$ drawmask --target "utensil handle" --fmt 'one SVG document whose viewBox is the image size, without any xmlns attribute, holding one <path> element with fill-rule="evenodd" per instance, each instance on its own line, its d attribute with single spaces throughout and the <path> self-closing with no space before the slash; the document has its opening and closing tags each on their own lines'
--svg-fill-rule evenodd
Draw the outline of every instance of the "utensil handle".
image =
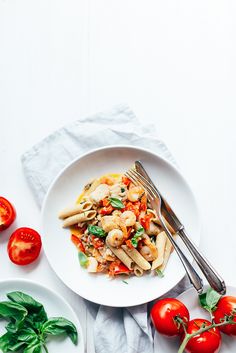
<svg viewBox="0 0 236 353">
<path fill-rule="evenodd" d="M 192 255 L 194 259 L 196 262 L 212 288 L 221 294 L 224 295 L 226 291 L 226 286 L 224 281 L 222 278 L 212 266 L 209 262 L 190 239 L 186 233 L 184 229 L 183 229 L 178 232 L 180 237 Z"/>
<path fill-rule="evenodd" d="M 160 220 L 168 238 L 172 244 L 184 267 L 190 281 L 195 288 L 199 294 L 201 294 L 203 290 L 203 282 L 201 278 L 191 264 L 176 242 L 175 241 L 172 235 L 166 226 L 164 221 L 163 220 L 160 216 Z"/>
</svg>

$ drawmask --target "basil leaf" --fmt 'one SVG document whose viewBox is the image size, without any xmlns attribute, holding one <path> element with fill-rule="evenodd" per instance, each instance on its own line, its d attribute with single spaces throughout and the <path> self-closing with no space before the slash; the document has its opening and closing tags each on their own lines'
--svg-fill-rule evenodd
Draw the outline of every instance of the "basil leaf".
<svg viewBox="0 0 236 353">
<path fill-rule="evenodd" d="M 106 232 L 100 227 L 92 225 L 88 225 L 88 232 L 98 237 L 104 237 L 106 236 Z"/>
<path fill-rule="evenodd" d="M 0 317 L 10 319 L 11 322 L 5 327 L 8 331 L 13 333 L 16 332 L 25 319 L 28 313 L 27 309 L 22 306 L 22 305 L 16 303 L 4 301 L 0 303 Z"/>
<path fill-rule="evenodd" d="M 125 192 L 125 188 L 121 187 L 121 193 Z"/>
<path fill-rule="evenodd" d="M 74 324 L 70 321 L 62 317 L 54 317 L 56 318 L 51 318 L 46 322 L 43 325 L 41 330 L 43 334 L 56 335 L 54 336 L 60 335 L 64 333 L 68 335 L 73 343 L 76 345 L 78 341 L 78 335 L 77 330 Z"/>
<path fill-rule="evenodd" d="M 208 311 L 211 312 L 215 310 L 218 302 L 221 297 L 221 295 L 211 288 L 209 288 L 206 292 L 199 295 L 199 302 L 202 307 Z"/>
<path fill-rule="evenodd" d="M 19 291 L 15 291 L 15 292 L 8 293 L 7 296 L 10 300 L 25 307 L 30 315 L 28 316 L 33 322 L 38 321 L 45 321 L 48 319 L 47 315 L 43 306 L 40 302 L 37 301 L 29 295 Z"/>
<path fill-rule="evenodd" d="M 11 345 L 16 343 L 17 341 L 14 334 L 8 332 L 4 334 L 0 337 L 0 348 L 3 353 L 9 352 L 10 347 Z"/>
<path fill-rule="evenodd" d="M 79 252 L 78 254 L 79 260 L 81 267 L 82 267 L 86 268 L 88 265 L 88 258 L 83 252 Z"/>
<path fill-rule="evenodd" d="M 156 269 L 156 273 L 158 277 L 163 278 L 164 276 L 163 272 L 159 269 Z"/>
<path fill-rule="evenodd" d="M 42 344 L 40 342 L 36 342 L 31 345 L 28 345 L 27 348 L 24 349 L 23 353 L 41 353 L 42 351 Z"/>
<path fill-rule="evenodd" d="M 142 227 L 140 227 L 132 238 L 131 241 L 132 245 L 136 248 L 138 246 L 138 242 L 140 239 L 140 238 L 144 233 L 144 228 Z"/>
<path fill-rule="evenodd" d="M 110 199 L 109 197 L 110 204 L 115 208 L 119 209 L 123 209 L 125 207 L 123 203 L 120 199 L 111 197 Z"/>
</svg>

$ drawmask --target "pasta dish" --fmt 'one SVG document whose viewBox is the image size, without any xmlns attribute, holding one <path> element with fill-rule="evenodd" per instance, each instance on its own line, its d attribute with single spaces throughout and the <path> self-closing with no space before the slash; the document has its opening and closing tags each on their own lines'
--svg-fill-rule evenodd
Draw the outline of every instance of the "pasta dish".
<svg viewBox="0 0 236 353">
<path fill-rule="evenodd" d="M 161 226 L 155 211 L 150 206 L 145 192 L 140 186 L 134 185 L 130 179 L 120 174 L 108 174 L 92 181 L 85 185 L 82 193 L 74 206 L 62 210 L 59 214 L 59 218 L 63 221 L 62 226 L 71 230 L 71 239 L 78 250 L 80 265 L 85 268 L 90 272 L 107 274 L 112 277 L 122 274 L 141 276 L 146 272 L 152 271 L 160 276 L 162 276 L 172 251 L 172 246 Z"/>
</svg>

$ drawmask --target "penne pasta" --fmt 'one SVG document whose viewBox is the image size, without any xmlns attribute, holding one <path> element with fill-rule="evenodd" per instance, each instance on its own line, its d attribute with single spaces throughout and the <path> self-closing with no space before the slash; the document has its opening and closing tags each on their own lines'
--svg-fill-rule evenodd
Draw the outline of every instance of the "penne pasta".
<svg viewBox="0 0 236 353">
<path fill-rule="evenodd" d="M 95 218 L 97 212 L 94 210 L 90 210 L 88 211 L 74 215 L 65 219 L 62 226 L 65 228 L 73 225 L 79 223 L 91 220 L 94 218 Z"/>
<path fill-rule="evenodd" d="M 134 248 L 130 248 L 126 245 L 122 245 L 122 248 L 126 253 L 140 268 L 144 270 L 148 270 L 151 269 L 151 265 L 150 264 L 139 252 L 139 251 Z"/>
<path fill-rule="evenodd" d="M 71 207 L 66 208 L 60 212 L 58 216 L 60 220 L 74 215 L 77 214 L 90 210 L 92 207 L 92 202 L 87 201 L 82 203 L 81 203 Z"/>
<path fill-rule="evenodd" d="M 135 276 L 140 277 L 142 276 L 144 271 L 143 271 L 142 267 L 141 269 L 138 265 L 135 265 L 134 268 L 134 272 Z"/>
<path fill-rule="evenodd" d="M 120 248 L 111 247 L 107 241 L 106 244 L 118 259 L 127 267 L 131 270 L 133 269 L 135 264 L 132 259 L 128 256 L 124 250 Z"/>
<path fill-rule="evenodd" d="M 150 269 L 154 270 L 158 267 L 161 266 L 164 260 L 164 256 L 167 239 L 167 237 L 164 231 L 163 230 L 156 238 L 156 246 L 158 253 L 158 257 L 152 263 L 152 268 Z"/>
<path fill-rule="evenodd" d="M 165 250 L 164 255 L 164 259 L 162 265 L 159 267 L 157 268 L 163 272 L 164 271 L 167 264 L 170 256 L 173 250 L 173 247 L 169 239 L 167 238 Z"/>
</svg>

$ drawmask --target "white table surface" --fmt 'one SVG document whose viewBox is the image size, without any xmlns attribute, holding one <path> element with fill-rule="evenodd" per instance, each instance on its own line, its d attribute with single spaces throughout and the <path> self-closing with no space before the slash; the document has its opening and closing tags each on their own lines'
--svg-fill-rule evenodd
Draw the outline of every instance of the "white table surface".
<svg viewBox="0 0 236 353">
<path fill-rule="evenodd" d="M 128 102 L 141 120 L 156 123 L 161 135 L 178 161 L 180 167 L 196 194 L 201 208 L 203 225 L 201 248 L 229 284 L 236 285 L 235 269 L 236 261 L 235 255 L 236 241 L 235 231 L 236 161 L 235 157 L 236 145 L 236 106 L 235 102 L 236 86 L 236 48 L 235 44 L 236 30 L 236 2 L 232 0 L 201 0 L 197 1 L 181 0 L 177 1 L 103 0 L 0 0 L 0 195 L 6 196 L 15 204 L 18 213 L 17 222 L 0 236 L 0 279 L 22 277 L 35 280 L 50 286 L 62 294 L 76 310 L 82 322 L 89 353 L 93 351 L 91 318 L 82 305 L 82 299 L 75 295 L 63 285 L 50 268 L 43 253 L 38 263 L 24 268 L 13 265 L 8 259 L 6 248 L 8 236 L 16 226 L 29 226 L 40 230 L 40 211 L 36 206 L 22 173 L 20 158 L 22 153 L 55 129 L 82 116 L 106 109 L 117 103 Z"/>
</svg>

